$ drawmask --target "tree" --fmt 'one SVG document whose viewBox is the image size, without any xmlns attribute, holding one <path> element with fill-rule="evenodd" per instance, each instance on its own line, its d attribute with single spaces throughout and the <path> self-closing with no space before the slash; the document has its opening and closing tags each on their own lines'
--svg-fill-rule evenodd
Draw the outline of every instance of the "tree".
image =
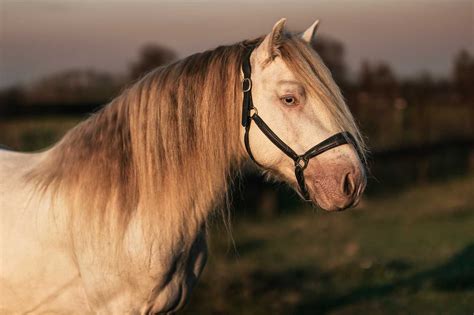
<svg viewBox="0 0 474 315">
<path fill-rule="evenodd" d="M 111 74 L 90 69 L 71 69 L 66 70 L 46 76 L 29 86 L 26 92 L 25 98 L 25 102 L 31 104 L 52 104 L 73 105 L 92 103 L 102 103 L 110 99 L 116 94 L 123 83 L 122 79 Z"/>
<path fill-rule="evenodd" d="M 20 86 L 15 86 L 10 88 L 0 91 L 0 115 L 5 115 L 9 114 L 14 111 L 16 107 L 24 102 L 25 97 L 23 88 Z"/>
<path fill-rule="evenodd" d="M 164 65 L 173 61 L 176 59 L 176 53 L 168 48 L 154 44 L 147 44 L 140 49 L 139 58 L 136 62 L 132 63 L 130 70 L 130 76 L 133 80 L 141 77 L 150 71 L 160 66 Z"/>
<path fill-rule="evenodd" d="M 468 51 L 463 50 L 455 57 L 453 75 L 455 88 L 463 97 L 470 98 L 474 95 L 472 87 L 474 80 L 474 57 L 470 55 Z"/>
<path fill-rule="evenodd" d="M 399 93 L 399 83 L 395 75 L 389 65 L 384 63 L 380 63 L 375 65 L 370 64 L 366 60 L 362 64 L 358 79 L 360 89 L 365 92 L 375 95 L 381 96 L 387 98 L 395 98 Z"/>
<path fill-rule="evenodd" d="M 340 42 L 331 38 L 317 36 L 316 40 L 313 41 L 311 45 L 318 53 L 325 64 L 331 72 L 334 80 L 338 85 L 342 87 L 347 86 L 347 66 L 345 60 L 345 50 L 343 44 Z"/>
</svg>

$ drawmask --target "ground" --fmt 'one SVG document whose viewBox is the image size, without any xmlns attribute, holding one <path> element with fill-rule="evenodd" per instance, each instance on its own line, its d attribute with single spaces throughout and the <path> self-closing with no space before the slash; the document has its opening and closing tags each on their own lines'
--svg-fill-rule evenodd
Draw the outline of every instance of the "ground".
<svg viewBox="0 0 474 315">
<path fill-rule="evenodd" d="M 358 208 L 339 213 L 329 213 L 303 206 L 271 219 L 253 219 L 237 216 L 234 220 L 233 235 L 235 248 L 229 240 L 226 230 L 215 225 L 210 232 L 210 258 L 200 282 L 183 314 L 474 314 L 474 176 L 466 175 L 460 178 L 415 186 L 396 193 L 384 194 L 365 199 Z"/>
</svg>

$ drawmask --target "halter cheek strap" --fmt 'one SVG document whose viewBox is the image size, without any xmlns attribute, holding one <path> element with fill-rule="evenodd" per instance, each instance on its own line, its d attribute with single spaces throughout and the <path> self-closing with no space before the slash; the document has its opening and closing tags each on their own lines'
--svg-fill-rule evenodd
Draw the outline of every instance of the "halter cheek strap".
<svg viewBox="0 0 474 315">
<path fill-rule="evenodd" d="M 304 153 L 299 156 L 295 151 L 276 135 L 258 114 L 258 112 L 253 103 L 252 96 L 252 86 L 251 73 L 250 56 L 254 47 L 248 47 L 245 53 L 242 63 L 242 69 L 244 77 L 242 81 L 243 98 L 242 115 L 242 125 L 245 129 L 244 142 L 247 153 L 254 163 L 263 168 L 265 167 L 257 162 L 251 151 L 249 133 L 252 121 L 254 121 L 257 126 L 268 139 L 285 154 L 294 161 L 295 169 L 295 175 L 301 195 L 306 201 L 310 201 L 309 193 L 305 183 L 304 175 L 304 171 L 308 165 L 311 158 L 313 158 L 322 153 L 344 144 L 355 144 L 354 137 L 348 132 L 341 132 L 334 135 L 314 146 Z"/>
</svg>

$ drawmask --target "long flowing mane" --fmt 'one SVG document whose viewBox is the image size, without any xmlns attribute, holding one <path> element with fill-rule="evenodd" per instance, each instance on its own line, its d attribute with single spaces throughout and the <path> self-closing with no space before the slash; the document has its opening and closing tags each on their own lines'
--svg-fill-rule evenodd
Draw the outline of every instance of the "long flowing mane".
<svg viewBox="0 0 474 315">
<path fill-rule="evenodd" d="M 56 194 L 68 199 L 73 205 L 73 216 L 89 226 L 100 227 L 104 218 L 115 218 L 116 224 L 112 229 L 123 230 L 133 216 L 139 213 L 151 219 L 156 216 L 167 215 L 167 221 L 184 222 L 191 220 L 199 221 L 207 214 L 209 205 L 215 205 L 225 197 L 229 175 L 241 151 L 239 142 L 240 110 L 237 104 L 240 100 L 240 63 L 243 47 L 237 44 L 194 55 L 168 66 L 157 68 L 128 89 L 97 113 L 68 132 L 62 140 L 53 148 L 49 157 L 41 166 L 29 175 L 43 190 L 52 189 Z"/>
<path fill-rule="evenodd" d="M 97 113 L 68 132 L 61 141 L 52 148 L 48 157 L 28 177 L 43 192 L 50 191 L 61 200 L 70 205 L 71 222 L 102 233 L 122 234 L 135 216 L 141 215 L 149 230 L 160 218 L 168 227 L 179 225 L 186 234 L 188 227 L 192 229 L 207 218 L 210 208 L 215 208 L 225 197 L 232 171 L 243 160 L 244 154 L 240 144 L 241 87 L 240 76 L 240 66 L 245 44 L 258 44 L 261 38 L 252 42 L 236 44 L 193 55 L 168 66 L 158 68 L 133 85 Z M 341 129 L 353 132 L 362 148 L 363 143 L 354 121 L 328 71 L 314 51 L 297 36 L 286 35 L 281 40 L 280 46 L 281 56 L 293 71 L 311 91 L 329 107 Z"/>
</svg>

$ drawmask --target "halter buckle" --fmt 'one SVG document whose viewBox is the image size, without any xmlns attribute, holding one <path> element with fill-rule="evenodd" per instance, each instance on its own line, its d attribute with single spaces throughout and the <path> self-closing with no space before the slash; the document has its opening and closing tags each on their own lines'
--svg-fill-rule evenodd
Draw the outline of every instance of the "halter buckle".
<svg viewBox="0 0 474 315">
<path fill-rule="evenodd" d="M 242 89 L 244 93 L 247 92 L 251 91 L 252 87 L 252 82 L 250 78 L 244 78 L 242 81 Z"/>
<path fill-rule="evenodd" d="M 298 167 L 302 169 L 303 171 L 307 166 L 309 161 L 303 156 L 299 156 L 295 162 L 295 167 Z"/>
</svg>

